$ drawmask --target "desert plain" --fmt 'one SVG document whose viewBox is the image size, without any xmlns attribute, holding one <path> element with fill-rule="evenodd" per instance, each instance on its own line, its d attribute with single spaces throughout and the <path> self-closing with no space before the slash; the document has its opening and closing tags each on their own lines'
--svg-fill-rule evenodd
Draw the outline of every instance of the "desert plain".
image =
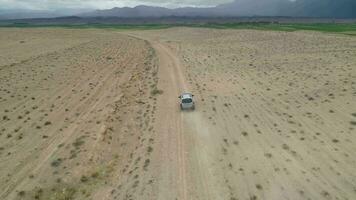
<svg viewBox="0 0 356 200">
<path fill-rule="evenodd" d="M 289 200 L 315 199 L 350 200 L 356 199 L 356 37 L 346 35 L 308 31 L 287 32 L 252 30 L 226 30 L 181 27 L 158 30 L 121 31 L 97 29 L 33 28 L 0 28 L 0 200 L 70 200 L 74 199 L 113 200 L 135 199 L 170 200 Z M 178 95 L 187 90 L 195 95 L 196 111 L 180 111 Z"/>
</svg>

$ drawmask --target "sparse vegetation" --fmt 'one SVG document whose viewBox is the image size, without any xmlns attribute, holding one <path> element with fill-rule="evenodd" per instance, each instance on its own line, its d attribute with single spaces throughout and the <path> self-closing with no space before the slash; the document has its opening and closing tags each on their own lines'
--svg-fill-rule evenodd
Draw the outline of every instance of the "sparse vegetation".
<svg viewBox="0 0 356 200">
<path fill-rule="evenodd" d="M 91 177 L 94 178 L 94 179 L 99 177 L 99 172 L 95 172 L 91 174 Z"/>
<path fill-rule="evenodd" d="M 256 188 L 259 190 L 262 190 L 263 189 L 262 185 L 258 184 L 256 184 Z"/>
<path fill-rule="evenodd" d="M 81 175 L 80 181 L 83 182 L 88 182 L 89 178 L 88 177 L 83 175 L 82 177 Z"/>
<path fill-rule="evenodd" d="M 75 195 L 77 192 L 77 190 L 73 187 L 62 187 L 64 188 L 60 188 L 54 189 L 54 191 L 51 196 L 56 200 L 73 200 L 75 199 Z"/>
<path fill-rule="evenodd" d="M 62 161 L 62 160 L 63 159 L 60 158 L 56 159 L 51 162 L 51 166 L 53 167 L 57 167 L 61 165 Z"/>
<path fill-rule="evenodd" d="M 150 153 L 154 150 L 153 149 L 150 145 L 147 149 L 147 152 Z"/>
<path fill-rule="evenodd" d="M 287 144 L 283 144 L 282 147 L 284 150 L 289 150 L 290 148 Z"/>
<path fill-rule="evenodd" d="M 159 95 L 163 94 L 163 90 L 160 90 L 156 88 L 152 90 L 151 93 L 152 96 Z"/>
<path fill-rule="evenodd" d="M 143 169 L 144 168 L 146 170 L 147 170 L 147 166 L 148 167 L 150 163 L 150 159 L 146 159 L 144 163 Z"/>
<path fill-rule="evenodd" d="M 339 143 L 339 140 L 337 139 L 333 139 L 332 142 L 335 143 Z"/>
<path fill-rule="evenodd" d="M 52 124 L 50 121 L 47 121 L 43 124 L 46 126 L 48 126 Z"/>
<path fill-rule="evenodd" d="M 270 158 L 272 158 L 272 154 L 270 153 L 265 153 L 265 157 Z"/>
<path fill-rule="evenodd" d="M 77 149 L 85 143 L 82 139 L 83 138 L 78 138 L 71 144 Z"/>
<path fill-rule="evenodd" d="M 22 190 L 23 191 L 18 191 L 18 196 L 22 197 L 25 196 L 26 192 Z"/>
<path fill-rule="evenodd" d="M 60 24 L 46 25 L 34 24 L 22 23 L 4 24 L 0 25 L 0 27 L 5 27 L 9 28 L 14 27 L 18 28 L 49 27 L 74 28 L 72 29 L 86 29 L 90 28 L 105 29 L 132 30 L 141 30 L 164 29 L 178 27 L 204 28 L 225 29 L 248 29 L 259 30 L 282 31 L 288 31 L 286 32 L 305 30 L 325 32 L 340 33 L 347 34 L 351 32 L 356 31 L 356 24 L 328 23 L 310 23 L 306 24 L 300 23 L 285 23 L 281 24 L 277 23 L 255 22 L 242 22 L 240 23 L 220 23 L 186 24 L 147 24 L 135 25 L 113 24 L 85 24 L 81 25 L 67 24 Z"/>
<path fill-rule="evenodd" d="M 41 188 L 35 188 L 34 197 L 36 200 L 42 199 L 41 198 L 43 194 L 43 189 Z"/>
</svg>

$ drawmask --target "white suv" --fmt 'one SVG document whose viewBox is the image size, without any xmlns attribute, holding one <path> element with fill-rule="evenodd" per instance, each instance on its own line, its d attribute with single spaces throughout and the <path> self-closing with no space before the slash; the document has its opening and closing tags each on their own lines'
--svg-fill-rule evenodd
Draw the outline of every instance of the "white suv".
<svg viewBox="0 0 356 200">
<path fill-rule="evenodd" d="M 195 104 L 193 100 L 194 95 L 193 95 L 190 93 L 185 93 L 181 94 L 178 98 L 180 99 L 180 104 L 181 110 L 185 110 L 185 109 L 189 110 L 187 109 L 195 110 Z"/>
</svg>

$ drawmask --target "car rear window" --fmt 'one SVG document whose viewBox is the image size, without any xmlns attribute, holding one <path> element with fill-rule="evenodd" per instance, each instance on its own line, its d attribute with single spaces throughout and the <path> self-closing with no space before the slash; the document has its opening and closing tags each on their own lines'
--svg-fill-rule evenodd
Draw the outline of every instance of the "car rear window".
<svg viewBox="0 0 356 200">
<path fill-rule="evenodd" d="M 184 99 L 183 98 L 182 103 L 192 103 L 192 99 L 188 98 L 189 99 Z"/>
</svg>

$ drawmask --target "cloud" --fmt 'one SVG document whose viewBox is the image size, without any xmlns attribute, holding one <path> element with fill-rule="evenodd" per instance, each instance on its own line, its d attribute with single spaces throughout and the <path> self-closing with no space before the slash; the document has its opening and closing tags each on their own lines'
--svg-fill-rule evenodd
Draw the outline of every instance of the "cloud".
<svg viewBox="0 0 356 200">
<path fill-rule="evenodd" d="M 139 5 L 164 6 L 162 7 L 174 8 L 187 6 L 204 7 L 213 6 L 224 3 L 230 2 L 233 0 L 0 0 L 0 8 L 5 9 L 20 9 L 43 10 L 47 10 L 70 9 L 106 9 L 116 7 L 126 7 L 124 6 L 133 7 Z"/>
</svg>

